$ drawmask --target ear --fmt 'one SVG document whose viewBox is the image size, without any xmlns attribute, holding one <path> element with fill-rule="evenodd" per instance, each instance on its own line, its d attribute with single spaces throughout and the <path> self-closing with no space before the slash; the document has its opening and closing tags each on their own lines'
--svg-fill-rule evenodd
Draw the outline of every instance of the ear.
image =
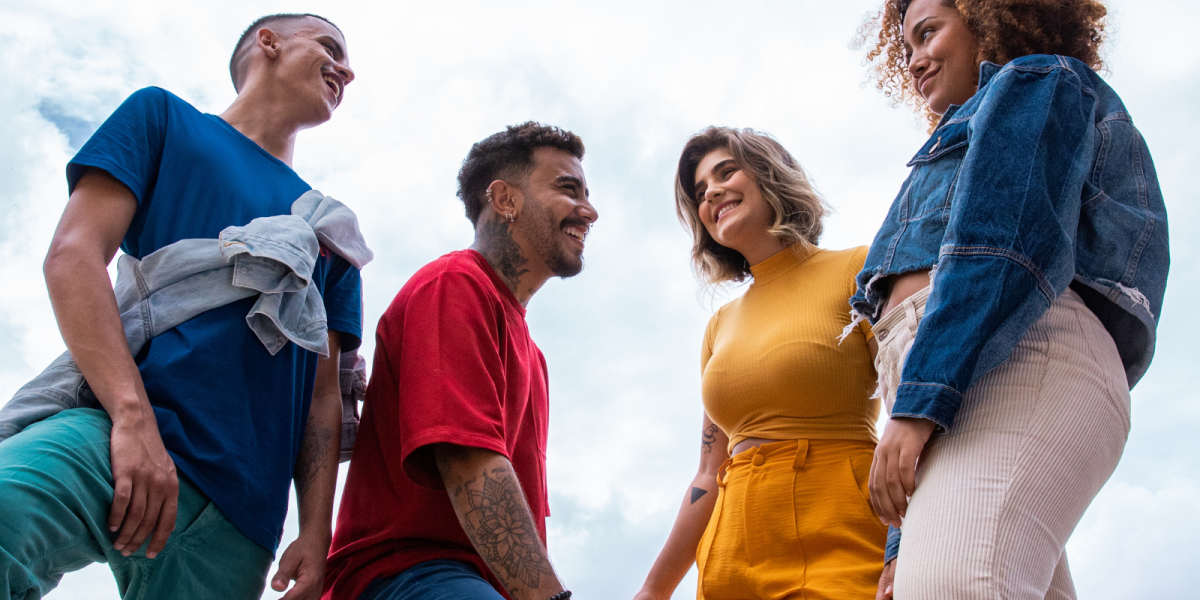
<svg viewBox="0 0 1200 600">
<path fill-rule="evenodd" d="M 524 194 L 515 186 L 502 180 L 495 180 L 488 187 L 485 192 L 490 199 L 488 202 L 496 214 L 502 217 L 512 215 L 514 219 L 520 214 L 524 203 Z"/>
<path fill-rule="evenodd" d="M 256 47 L 270 59 L 274 59 L 278 57 L 280 42 L 280 37 L 274 32 L 267 28 L 261 28 L 256 35 Z"/>
</svg>

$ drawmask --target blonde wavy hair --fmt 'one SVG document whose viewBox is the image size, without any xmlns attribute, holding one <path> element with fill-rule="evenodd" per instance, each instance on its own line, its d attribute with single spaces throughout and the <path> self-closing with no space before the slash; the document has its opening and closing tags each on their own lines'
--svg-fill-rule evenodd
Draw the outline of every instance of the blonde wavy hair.
<svg viewBox="0 0 1200 600">
<path fill-rule="evenodd" d="M 987 61 L 1002 65 L 1018 57 L 1034 54 L 1053 54 L 1074 57 L 1099 72 L 1104 65 L 1100 52 L 1106 38 L 1105 30 L 1107 9 L 1101 0 L 940 0 L 941 5 L 956 8 L 977 43 L 976 64 Z M 906 105 L 925 115 L 931 131 L 941 118 L 930 110 L 913 86 L 903 32 L 903 22 L 912 0 L 885 0 L 878 13 L 868 17 L 860 28 L 854 44 L 857 48 L 869 47 L 865 58 L 877 88 L 897 106 Z"/>
<path fill-rule="evenodd" d="M 729 282 L 740 282 L 751 276 L 750 265 L 739 252 L 719 244 L 713 239 L 700 219 L 699 212 L 700 199 L 696 195 L 695 174 L 699 164 L 712 150 L 723 149 L 729 151 L 737 165 L 757 181 L 764 199 L 773 210 L 774 220 L 767 231 L 786 245 L 802 243 L 815 247 L 822 232 L 822 221 L 827 211 L 827 204 L 812 186 L 803 168 L 781 144 L 767 134 L 749 129 L 739 129 L 711 126 L 693 136 L 684 146 L 678 165 L 675 184 L 676 212 L 682 224 L 691 232 L 693 239 L 692 256 L 693 270 L 706 286 L 714 286 Z"/>
</svg>

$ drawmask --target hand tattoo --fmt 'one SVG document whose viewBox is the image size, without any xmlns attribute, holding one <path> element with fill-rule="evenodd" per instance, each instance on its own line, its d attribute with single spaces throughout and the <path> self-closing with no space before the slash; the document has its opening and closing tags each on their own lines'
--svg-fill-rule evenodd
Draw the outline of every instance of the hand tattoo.
<svg viewBox="0 0 1200 600">
<path fill-rule="evenodd" d="M 521 251 L 520 247 L 513 238 L 511 232 L 511 225 L 499 215 L 485 222 L 481 235 L 483 240 L 484 254 L 489 263 L 501 276 L 506 282 L 511 290 L 515 292 L 521 276 L 529 271 L 524 267 L 528 261 Z"/>
<path fill-rule="evenodd" d="M 703 453 L 708 454 L 712 452 L 712 446 L 716 439 L 716 433 L 719 429 L 714 423 L 703 431 L 702 436 L 702 449 Z"/>
<path fill-rule="evenodd" d="M 543 573 L 550 574 L 541 541 L 526 505 L 523 493 L 509 470 L 499 468 L 482 472 L 482 486 L 475 485 L 479 478 L 473 478 L 456 487 L 455 496 L 467 493 L 471 510 L 465 514 L 465 530 L 481 556 L 494 569 L 501 567 L 508 578 L 516 579 L 529 588 L 538 589 Z"/>
</svg>

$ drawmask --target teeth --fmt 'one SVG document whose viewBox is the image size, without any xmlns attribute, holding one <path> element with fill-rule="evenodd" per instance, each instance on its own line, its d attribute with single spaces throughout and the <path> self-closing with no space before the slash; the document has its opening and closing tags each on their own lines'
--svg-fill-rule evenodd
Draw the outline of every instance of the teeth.
<svg viewBox="0 0 1200 600">
<path fill-rule="evenodd" d="M 333 78 L 326 76 L 322 78 L 324 81 L 332 86 L 335 92 L 335 96 L 340 100 L 341 93 L 341 89 Z"/>
<path fill-rule="evenodd" d="M 586 238 L 586 233 L 579 230 L 575 228 L 565 228 L 564 232 L 582 241 Z"/>
<path fill-rule="evenodd" d="M 731 203 L 724 206 L 718 213 L 717 217 L 718 219 L 741 203 L 740 201 L 736 201 Z"/>
</svg>

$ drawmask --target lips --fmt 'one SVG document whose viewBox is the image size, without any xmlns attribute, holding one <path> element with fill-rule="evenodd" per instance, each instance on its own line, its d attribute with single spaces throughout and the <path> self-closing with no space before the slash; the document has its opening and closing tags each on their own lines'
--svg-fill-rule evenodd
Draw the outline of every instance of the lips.
<svg viewBox="0 0 1200 600">
<path fill-rule="evenodd" d="M 584 243 L 590 229 L 589 225 L 586 221 L 578 220 L 563 222 L 562 231 L 582 244 Z"/>
<path fill-rule="evenodd" d="M 738 199 L 736 200 L 729 200 L 719 205 L 714 212 L 714 221 L 718 221 L 727 213 L 741 204 L 742 200 Z"/>
<path fill-rule="evenodd" d="M 925 90 L 929 82 L 934 76 L 940 72 L 940 69 L 935 68 L 926 72 L 919 80 L 917 83 L 918 90 L 922 97 L 927 98 L 929 97 Z"/>
<path fill-rule="evenodd" d="M 325 73 L 321 76 L 327 87 L 328 87 L 333 91 L 335 100 L 340 103 L 344 89 L 344 85 L 339 77 L 329 73 Z"/>
</svg>

